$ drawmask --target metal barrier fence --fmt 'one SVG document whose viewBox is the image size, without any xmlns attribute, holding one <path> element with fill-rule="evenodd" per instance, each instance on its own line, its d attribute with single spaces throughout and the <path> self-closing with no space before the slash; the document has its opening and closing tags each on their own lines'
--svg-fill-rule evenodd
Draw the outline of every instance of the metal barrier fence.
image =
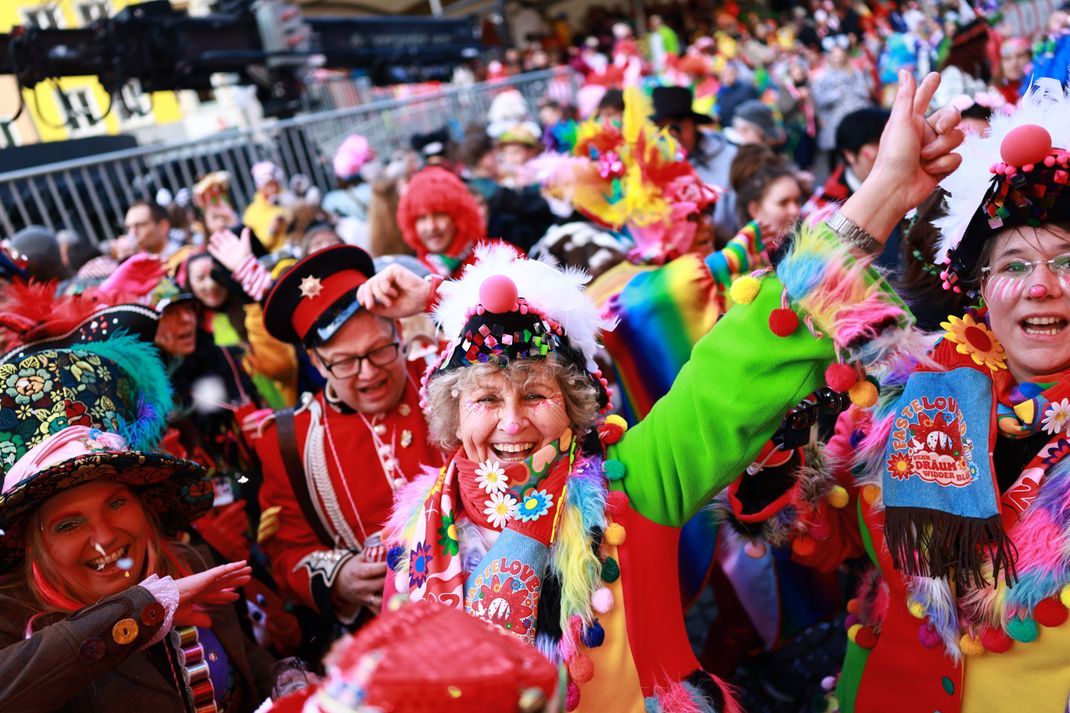
<svg viewBox="0 0 1070 713">
<path fill-rule="evenodd" d="M 301 172 L 325 193 L 335 186 L 330 160 L 345 137 L 355 132 L 364 135 L 381 156 L 406 143 L 413 134 L 427 132 L 448 125 L 457 137 L 469 121 L 485 122 L 490 104 L 499 93 L 515 88 L 524 96 L 534 114 L 537 100 L 544 96 L 564 97 L 575 94 L 575 77 L 566 67 L 468 86 L 446 88 L 437 94 L 374 102 L 350 108 L 267 122 L 251 130 L 229 130 L 196 141 L 148 146 L 0 174 L 0 231 L 8 236 L 25 226 L 39 224 L 54 230 L 71 229 L 97 243 L 121 233 L 126 207 L 137 200 L 152 200 L 161 187 L 176 193 L 210 171 L 225 170 L 231 174 L 231 193 L 240 214 L 255 192 L 250 167 L 259 160 L 275 160 L 290 176 Z"/>
</svg>

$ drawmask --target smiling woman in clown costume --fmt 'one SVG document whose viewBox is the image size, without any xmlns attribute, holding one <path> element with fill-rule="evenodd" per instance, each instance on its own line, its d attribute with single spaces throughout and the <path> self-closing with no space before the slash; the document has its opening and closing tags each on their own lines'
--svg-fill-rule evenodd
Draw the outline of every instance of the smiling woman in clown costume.
<svg viewBox="0 0 1070 713">
<path fill-rule="evenodd" d="M 825 222 L 801 227 L 780 264 L 734 290 L 737 304 L 699 343 L 669 392 L 626 434 L 612 418 L 597 427 L 591 412 L 606 399 L 591 357 L 599 325 L 573 277 L 491 250 L 456 283 L 443 283 L 435 315 L 452 341 L 425 383 L 433 434 L 458 450 L 448 466 L 413 487 L 398 504 L 389 532 L 394 587 L 412 599 L 431 599 L 457 606 L 523 637 L 568 670 L 568 710 L 670 711 L 732 706 L 720 686 L 697 671 L 680 627 L 673 556 L 665 557 L 666 530 L 678 526 L 755 460 L 791 408 L 823 385 L 848 392 L 859 407 L 841 425 L 858 457 L 859 479 L 821 480 L 822 463 L 810 461 L 800 485 L 778 496 L 768 474 L 742 477 L 729 492 L 746 516 L 791 521 L 796 554 L 833 559 L 855 547 L 871 554 L 883 571 L 866 600 L 854 603 L 859 623 L 840 687 L 841 708 L 861 711 L 1010 710 L 1008 694 L 1031 710 L 1064 710 L 1069 686 L 1051 676 L 1070 669 L 1057 660 L 1063 630 L 1055 625 L 1067 617 L 1059 593 L 1070 578 L 1063 545 L 1065 481 L 1058 466 L 1066 424 L 1063 370 L 1070 366 L 1067 248 L 1057 197 L 1066 178 L 1065 102 L 1037 102 L 992 134 L 1003 145 L 978 189 L 976 161 L 948 179 L 963 159 L 952 152 L 963 140 L 954 108 L 924 116 L 940 78 L 931 74 L 919 89 L 905 72 L 877 162 L 864 187 Z M 990 311 L 948 323 L 948 336 L 929 355 L 904 305 L 870 265 L 897 221 L 944 181 L 953 196 L 946 242 L 948 287 L 961 287 L 977 269 Z M 367 308 L 397 314 L 423 304 L 431 288 L 393 269 L 361 289 Z M 1024 484 L 1023 469 L 1041 484 L 1032 500 L 1000 497 Z M 1042 124 L 1056 148 L 1035 129 L 1010 131 L 1017 124 Z M 966 155 L 991 145 L 970 143 Z"/>
<path fill-rule="evenodd" d="M 875 566 L 848 607 L 848 652 L 834 697 L 839 711 L 894 712 L 1066 711 L 1070 692 L 1070 626 L 1066 625 L 1070 595 L 1070 276 L 1070 201 L 1064 193 L 1070 170 L 1070 101 L 1059 86 L 1036 88 L 1013 114 L 994 116 L 988 137 L 969 136 L 955 157 L 937 155 L 960 139 L 950 112 L 925 119 L 910 110 L 902 88 L 872 176 L 852 199 L 830 220 L 847 241 L 876 250 L 896 219 L 921 199 L 949 160 L 962 164 L 940 183 L 948 193 L 946 216 L 933 224 L 941 232 L 936 254 L 945 289 L 976 294 L 980 307 L 948 317 L 935 344 L 919 338 L 889 301 L 868 313 L 869 329 L 896 323 L 877 339 L 836 340 L 847 363 L 831 365 L 823 375 L 833 389 L 849 390 L 856 406 L 841 416 L 820 478 L 811 471 L 793 481 L 744 476 L 729 489 L 732 512 L 752 530 L 760 521 L 769 540 L 791 543 L 797 560 L 829 571 L 848 557 L 868 556 Z M 778 269 L 790 294 L 814 283 L 812 270 L 795 272 Z M 936 85 L 932 77 L 918 91 L 917 107 Z"/>
</svg>

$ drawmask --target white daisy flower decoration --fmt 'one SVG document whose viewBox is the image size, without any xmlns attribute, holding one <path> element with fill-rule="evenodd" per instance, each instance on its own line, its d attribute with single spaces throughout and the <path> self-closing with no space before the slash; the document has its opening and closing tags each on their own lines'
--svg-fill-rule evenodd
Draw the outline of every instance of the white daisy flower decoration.
<svg viewBox="0 0 1070 713">
<path fill-rule="evenodd" d="M 491 525 L 495 527 L 504 527 L 509 521 L 515 517 L 517 509 L 517 501 L 513 496 L 498 492 L 493 492 L 485 503 L 486 507 L 483 511 Z"/>
<path fill-rule="evenodd" d="M 1055 434 L 1068 431 L 1070 427 L 1070 399 L 1064 398 L 1059 402 L 1055 402 L 1050 405 L 1043 418 L 1042 427 L 1044 431 L 1051 434 Z"/>
<path fill-rule="evenodd" d="M 489 494 L 494 493 L 501 493 L 506 490 L 508 483 L 508 479 L 499 461 L 489 459 L 479 465 L 475 472 L 477 477 L 476 482 L 479 487 Z"/>
</svg>

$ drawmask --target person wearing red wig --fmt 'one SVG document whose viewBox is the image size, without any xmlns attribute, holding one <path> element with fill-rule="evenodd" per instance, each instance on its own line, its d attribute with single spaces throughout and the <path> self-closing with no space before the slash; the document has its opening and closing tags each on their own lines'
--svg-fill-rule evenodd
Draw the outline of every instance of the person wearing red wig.
<svg viewBox="0 0 1070 713">
<path fill-rule="evenodd" d="M 428 167 L 414 175 L 400 201 L 397 216 L 403 238 L 416 252 L 417 258 L 434 273 L 445 278 L 459 276 L 464 265 L 471 261 L 476 244 L 485 234 L 485 222 L 477 203 L 461 180 L 446 169 Z"/>
</svg>

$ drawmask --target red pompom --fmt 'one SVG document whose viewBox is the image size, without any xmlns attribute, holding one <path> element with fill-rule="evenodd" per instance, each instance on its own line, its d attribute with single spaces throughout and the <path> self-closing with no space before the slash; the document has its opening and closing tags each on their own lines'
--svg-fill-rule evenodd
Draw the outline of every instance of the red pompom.
<svg viewBox="0 0 1070 713">
<path fill-rule="evenodd" d="M 567 686 L 566 692 L 565 709 L 568 713 L 575 710 L 578 706 L 580 701 L 580 693 L 578 685 L 575 683 L 570 681 Z"/>
<path fill-rule="evenodd" d="M 778 336 L 783 337 L 787 337 L 794 333 L 799 325 L 799 321 L 798 317 L 793 310 L 786 308 L 779 308 L 772 311 L 769 318 L 769 326 L 771 331 Z"/>
<path fill-rule="evenodd" d="M 803 534 L 792 541 L 792 550 L 796 555 L 805 557 L 813 554 L 818 544 L 811 538 Z"/>
<path fill-rule="evenodd" d="M 982 644 L 986 650 L 995 653 L 1003 653 L 1007 651 L 1011 648 L 1013 641 L 1005 632 L 1000 629 L 985 629 L 981 634 L 980 639 Z"/>
<path fill-rule="evenodd" d="M 855 642 L 858 646 L 864 649 L 871 649 L 875 647 L 878 637 L 873 627 L 865 626 L 859 629 L 856 635 Z"/>
<path fill-rule="evenodd" d="M 1003 162 L 1011 166 L 1021 167 L 1042 162 L 1048 155 L 1052 148 L 1052 141 L 1050 133 L 1043 127 L 1033 124 L 1029 124 L 1017 127 L 1009 132 L 1001 142 L 1000 151 Z"/>
<path fill-rule="evenodd" d="M 840 392 L 848 392 L 858 379 L 858 375 L 854 368 L 847 364 L 839 363 L 833 363 L 825 370 L 825 380 L 828 386 L 835 391 Z"/>
<path fill-rule="evenodd" d="M 1038 603 L 1033 612 L 1033 618 L 1040 624 L 1046 627 L 1057 627 L 1062 625 L 1067 619 L 1070 613 L 1057 597 L 1045 599 Z"/>
<path fill-rule="evenodd" d="M 607 495 L 607 510 L 610 515 L 616 517 L 628 507 L 630 501 L 628 495 L 622 491 L 610 491 Z"/>
<path fill-rule="evenodd" d="M 517 308 L 518 290 L 514 282 L 508 277 L 504 275 L 494 275 L 484 280 L 480 286 L 479 293 L 480 304 L 488 311 L 497 314 L 512 312 Z"/>
<path fill-rule="evenodd" d="M 579 684 L 587 683 L 594 677 L 594 668 L 593 663 L 590 658 L 582 654 L 578 654 L 568 662 L 568 672 L 573 681 Z"/>
</svg>

